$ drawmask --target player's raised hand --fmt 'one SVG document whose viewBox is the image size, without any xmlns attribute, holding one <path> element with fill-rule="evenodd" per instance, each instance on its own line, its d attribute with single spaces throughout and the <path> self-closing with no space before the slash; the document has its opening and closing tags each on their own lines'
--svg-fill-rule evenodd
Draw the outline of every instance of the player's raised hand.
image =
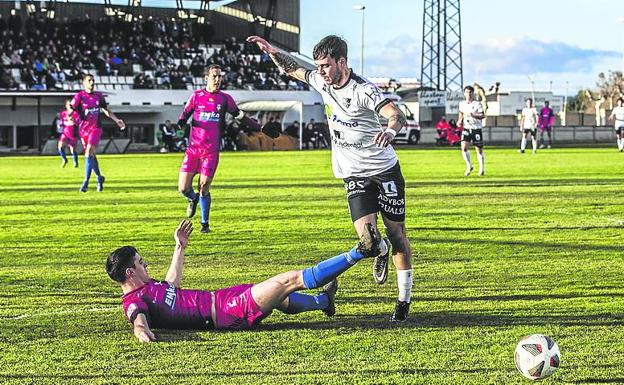
<svg viewBox="0 0 624 385">
<path fill-rule="evenodd" d="M 193 230 L 193 226 L 190 220 L 185 219 L 181 222 L 177 228 L 174 233 L 174 237 L 176 244 L 181 246 L 183 249 L 187 246 L 189 238 Z"/>
<path fill-rule="evenodd" d="M 395 136 L 391 131 L 393 130 L 386 130 L 384 131 L 379 133 L 374 136 L 373 141 L 378 147 L 384 148 L 388 146 L 393 140 Z"/>
<path fill-rule="evenodd" d="M 269 54 L 272 54 L 277 52 L 277 50 L 270 44 L 264 39 L 258 36 L 249 36 L 246 40 L 247 42 L 252 43 L 256 43 L 261 50 Z"/>
</svg>

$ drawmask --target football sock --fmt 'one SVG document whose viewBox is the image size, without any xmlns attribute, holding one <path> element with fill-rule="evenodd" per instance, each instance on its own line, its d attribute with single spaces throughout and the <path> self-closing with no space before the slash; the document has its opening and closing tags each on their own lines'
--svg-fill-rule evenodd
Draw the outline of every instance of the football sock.
<svg viewBox="0 0 624 385">
<path fill-rule="evenodd" d="M 77 152 L 73 152 L 72 155 L 73 162 L 77 167 L 78 163 L 78 156 Z"/>
<path fill-rule="evenodd" d="M 521 143 L 521 150 L 524 151 L 526 149 L 527 139 L 524 137 L 523 136 Z"/>
<path fill-rule="evenodd" d="M 295 292 L 288 295 L 288 304 L 287 308 L 283 312 L 287 314 L 295 314 L 308 311 L 325 309 L 329 304 L 328 295 L 324 293 L 314 296 Z"/>
<path fill-rule="evenodd" d="M 93 156 L 91 157 L 92 161 L 92 169 L 95 174 L 99 177 L 101 176 L 100 170 L 99 168 L 99 164 L 96 156 Z"/>
<path fill-rule="evenodd" d="M 350 251 L 328 259 L 323 261 L 312 267 L 307 268 L 302 271 L 302 276 L 305 288 L 310 289 L 316 288 L 324 285 L 334 279 L 354 265 L 360 260 L 364 258 L 364 255 L 358 252 L 356 247 L 350 250 Z"/>
<path fill-rule="evenodd" d="M 533 151 L 534 153 L 537 149 L 537 141 L 533 136 L 532 141 L 532 145 Z"/>
<path fill-rule="evenodd" d="M 470 158 L 470 154 L 468 150 L 466 150 L 462 152 L 463 157 L 465 161 L 467 168 L 471 168 L 472 166 Z"/>
<path fill-rule="evenodd" d="M 409 269 L 410 270 L 397 270 L 398 301 L 410 302 L 411 298 L 411 292 L 413 284 L 413 278 L 412 274 L 413 270 Z"/>
<path fill-rule="evenodd" d="M 90 157 L 85 157 L 85 181 L 89 181 L 91 175 L 92 169 L 92 158 Z"/>
<path fill-rule="evenodd" d="M 209 215 L 211 203 L 211 195 L 209 191 L 206 195 L 207 196 L 201 196 L 201 194 L 199 200 L 201 211 L 201 222 L 202 224 L 207 223 L 209 223 Z"/>
<path fill-rule="evenodd" d="M 191 187 L 190 189 L 183 192 L 182 195 L 188 199 L 190 201 L 192 201 L 196 199 L 197 198 L 197 194 Z"/>
<path fill-rule="evenodd" d="M 62 148 L 58 150 L 58 152 L 64 162 L 67 162 L 67 159 L 66 154 L 64 148 Z"/>
<path fill-rule="evenodd" d="M 484 171 L 484 154 L 482 153 L 477 153 L 477 157 L 480 171 Z"/>
<path fill-rule="evenodd" d="M 619 138 L 617 139 L 618 149 L 622 150 L 620 149 L 622 149 L 623 142 L 624 144 L 624 139 Z"/>
</svg>

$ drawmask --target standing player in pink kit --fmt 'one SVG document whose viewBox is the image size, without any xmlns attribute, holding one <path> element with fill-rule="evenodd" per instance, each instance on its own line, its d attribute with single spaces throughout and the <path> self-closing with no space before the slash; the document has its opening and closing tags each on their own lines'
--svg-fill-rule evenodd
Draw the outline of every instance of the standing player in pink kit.
<svg viewBox="0 0 624 385">
<path fill-rule="evenodd" d="M 544 141 L 544 132 L 546 132 L 548 136 L 548 143 L 547 148 L 550 149 L 552 145 L 552 130 L 555 120 L 555 115 L 553 110 L 549 106 L 549 101 L 544 101 L 544 107 L 540 110 L 539 117 L 540 143 L 540 149 L 545 148 Z"/>
<path fill-rule="evenodd" d="M 74 167 L 78 167 L 78 156 L 76 148 L 77 138 L 77 129 L 80 123 L 80 118 L 77 112 L 73 111 L 71 105 L 71 98 L 65 101 L 65 110 L 59 113 L 59 119 L 60 125 L 63 129 L 58 141 L 58 152 L 62 159 L 61 167 L 64 168 L 68 162 L 65 151 L 65 146 L 69 147 L 73 159 Z"/>
<path fill-rule="evenodd" d="M 84 148 L 85 158 L 85 178 L 79 192 L 87 192 L 91 172 L 95 173 L 97 177 L 97 191 L 102 191 L 105 178 L 101 173 L 96 155 L 96 148 L 100 141 L 102 134 L 101 118 L 100 113 L 104 113 L 108 117 L 123 131 L 125 128 L 125 123 L 114 114 L 108 107 L 107 103 L 103 94 L 94 90 L 94 79 L 93 75 L 87 74 L 83 76 L 83 84 L 84 90 L 77 93 L 73 98 L 71 102 L 71 107 L 80 114 L 81 120 L 79 133 Z"/>
<path fill-rule="evenodd" d="M 164 281 L 156 281 L 149 276 L 147 264 L 133 246 L 125 246 L 117 249 L 108 256 L 106 267 L 109 277 L 119 283 L 123 292 L 122 303 L 125 316 L 133 326 L 134 335 L 143 343 L 157 340 L 151 328 L 180 329 L 210 329 L 243 330 L 253 328 L 276 309 L 288 314 L 295 314 L 308 311 L 319 310 L 332 317 L 335 313 L 335 297 L 338 287 L 336 278 L 363 258 L 377 256 L 381 251 L 378 245 L 385 245 L 379 233 L 370 223 L 365 225 L 366 230 L 357 246 L 347 252 L 321 262 L 313 267 L 279 274 L 258 284 L 245 284 L 212 291 L 180 289 L 184 259 L 184 252 L 193 229 L 191 221 L 183 220 L 174 232 L 175 246 L 171 264 Z M 296 291 L 323 287 L 323 292 L 315 296 L 300 293 Z"/>
<path fill-rule="evenodd" d="M 201 232 L 206 233 L 210 232 L 209 221 L 209 215 L 211 203 L 210 187 L 217 169 L 219 158 L 221 135 L 225 128 L 226 112 L 247 124 L 251 125 L 257 129 L 258 125 L 244 115 L 243 111 L 239 110 L 233 98 L 228 94 L 220 91 L 222 75 L 220 65 L 211 64 L 204 72 L 204 77 L 207 87 L 193 92 L 179 117 L 178 124 L 181 128 L 186 125 L 189 118 L 192 117 L 190 140 L 180 169 L 178 185 L 179 192 L 188 199 L 187 216 L 193 218 L 199 201 L 201 212 Z M 193 179 L 198 172 L 200 174 L 199 185 L 199 194 L 194 191 L 192 185 Z"/>
</svg>

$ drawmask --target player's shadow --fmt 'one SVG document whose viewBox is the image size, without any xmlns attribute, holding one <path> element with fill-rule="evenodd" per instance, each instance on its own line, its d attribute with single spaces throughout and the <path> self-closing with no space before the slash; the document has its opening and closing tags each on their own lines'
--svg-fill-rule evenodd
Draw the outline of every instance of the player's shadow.
<svg viewBox="0 0 624 385">
<path fill-rule="evenodd" d="M 190 329 L 176 330 L 160 329 L 156 329 L 153 331 L 158 342 L 164 342 L 189 341 L 202 341 L 203 339 L 199 333 L 206 331 L 203 329 Z"/>
</svg>

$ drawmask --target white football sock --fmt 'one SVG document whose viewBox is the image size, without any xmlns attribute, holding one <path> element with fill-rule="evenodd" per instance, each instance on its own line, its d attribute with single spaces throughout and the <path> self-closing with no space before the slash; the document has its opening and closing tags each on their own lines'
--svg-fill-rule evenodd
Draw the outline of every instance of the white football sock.
<svg viewBox="0 0 624 385">
<path fill-rule="evenodd" d="M 524 151 L 526 149 L 527 139 L 524 137 L 523 136 L 521 143 L 521 150 Z"/>
<path fill-rule="evenodd" d="M 408 270 L 397 270 L 398 301 L 410 302 L 411 298 L 411 294 L 413 283 L 413 275 L 412 277 L 413 268 Z"/>
<path fill-rule="evenodd" d="M 533 152 L 536 152 L 537 148 L 537 140 L 534 138 L 532 138 L 532 142 Z"/>
<path fill-rule="evenodd" d="M 482 173 L 484 172 L 484 157 L 483 153 L 477 153 L 477 157 L 479 166 L 479 170 L 481 174 Z"/>
<path fill-rule="evenodd" d="M 468 150 L 464 151 L 462 151 L 462 154 L 466 164 L 467 168 L 471 168 L 472 166 L 470 158 L 470 155 Z"/>
</svg>

